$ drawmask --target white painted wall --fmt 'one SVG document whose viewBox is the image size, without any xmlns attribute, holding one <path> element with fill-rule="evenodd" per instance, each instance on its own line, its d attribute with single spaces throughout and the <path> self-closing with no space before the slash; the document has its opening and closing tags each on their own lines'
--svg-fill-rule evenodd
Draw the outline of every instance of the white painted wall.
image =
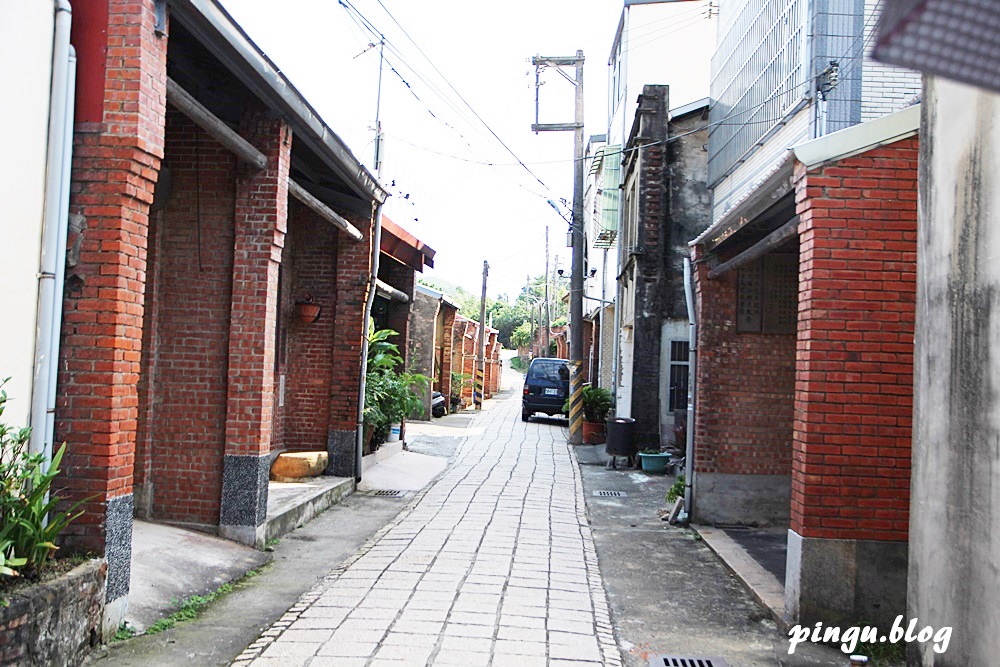
<svg viewBox="0 0 1000 667">
<path fill-rule="evenodd" d="M 877 23 L 876 14 L 884 3 L 880 0 L 866 0 L 865 9 L 864 54 L 862 85 L 862 123 L 900 110 L 911 105 L 915 97 L 921 95 L 921 76 L 919 72 L 884 64 L 874 60 L 870 56 L 874 46 Z"/>
<path fill-rule="evenodd" d="M 636 108 L 636 101 L 645 84 L 669 84 L 669 106 L 673 109 L 709 96 L 710 62 L 716 43 L 717 18 L 709 18 L 709 2 L 705 0 L 629 6 L 624 9 L 624 29 L 623 33 L 625 91 L 616 107 L 610 110 L 608 138 L 610 144 L 621 143 L 630 131 Z"/>
<path fill-rule="evenodd" d="M 37 306 L 37 281 L 42 223 L 54 21 L 53 0 L 0 0 L 0 88 L 9 94 L 5 104 L 0 105 L 0 126 L 7 128 L 0 165 L 0 321 L 0 378 L 11 377 L 5 388 L 10 398 L 1 420 L 11 425 L 27 426 L 30 407 Z"/>
</svg>

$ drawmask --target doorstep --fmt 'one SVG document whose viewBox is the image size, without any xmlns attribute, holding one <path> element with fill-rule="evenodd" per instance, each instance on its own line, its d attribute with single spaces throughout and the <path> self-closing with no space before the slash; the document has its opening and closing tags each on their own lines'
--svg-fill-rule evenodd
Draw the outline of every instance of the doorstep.
<svg viewBox="0 0 1000 667">
<path fill-rule="evenodd" d="M 355 489 L 354 478 L 327 476 L 319 476 L 305 479 L 299 482 L 269 482 L 267 510 L 264 532 L 266 542 L 278 538 L 313 519 L 319 514 L 352 493 Z"/>
<path fill-rule="evenodd" d="M 767 609 L 781 630 L 787 631 L 789 626 L 784 617 L 785 596 L 783 583 L 755 559 L 747 550 L 720 528 L 692 524 L 690 527 L 700 535 L 706 544 L 741 581 L 745 587 L 763 607 Z"/>
</svg>

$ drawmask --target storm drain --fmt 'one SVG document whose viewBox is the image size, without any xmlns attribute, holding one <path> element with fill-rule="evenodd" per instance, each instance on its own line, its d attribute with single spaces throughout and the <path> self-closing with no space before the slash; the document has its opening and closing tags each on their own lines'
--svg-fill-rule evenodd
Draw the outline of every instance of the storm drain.
<svg viewBox="0 0 1000 667">
<path fill-rule="evenodd" d="M 651 658 L 649 662 L 649 667 L 728 667 L 728 663 L 724 659 L 717 657 L 702 657 L 671 655 L 660 655 Z"/>
<path fill-rule="evenodd" d="M 595 490 L 592 495 L 599 497 L 626 497 L 627 493 L 622 491 L 604 490 Z"/>
<path fill-rule="evenodd" d="M 407 493 L 402 490 L 371 490 L 363 492 L 366 495 L 382 497 L 402 497 Z"/>
</svg>

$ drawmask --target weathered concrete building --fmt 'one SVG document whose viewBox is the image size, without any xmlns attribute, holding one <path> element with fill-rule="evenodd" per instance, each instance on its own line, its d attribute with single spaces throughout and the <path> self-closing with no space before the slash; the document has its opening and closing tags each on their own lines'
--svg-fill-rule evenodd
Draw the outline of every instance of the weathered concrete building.
<svg viewBox="0 0 1000 667">
<path fill-rule="evenodd" d="M 996 200 L 1000 189 L 1000 84 L 995 61 L 982 55 L 1000 48 L 996 31 L 982 28 L 1000 21 L 1000 8 L 996 4 L 958 0 L 944 4 L 888 0 L 880 22 L 876 57 L 897 65 L 912 67 L 924 71 L 919 182 L 920 195 L 915 350 L 915 373 L 907 617 L 936 630 L 947 627 L 953 632 L 946 652 L 935 650 L 934 640 L 910 644 L 907 664 L 946 667 L 995 663 L 1000 630 L 1000 550 L 997 528 L 1000 523 L 1000 449 L 1000 398 L 995 390 L 1000 373 L 1000 329 L 995 321 L 1000 308 L 1000 222 Z"/>
<path fill-rule="evenodd" d="M 675 444 L 674 427 L 686 410 L 688 379 L 688 336 L 683 262 L 688 253 L 687 241 L 703 231 L 710 221 L 710 194 L 706 186 L 707 99 L 670 111 L 667 86 L 644 86 L 623 158 L 623 191 L 624 221 L 619 238 L 618 293 L 616 302 L 620 312 L 620 380 L 617 390 L 617 415 L 636 418 L 634 437 L 640 449 Z"/>
<path fill-rule="evenodd" d="M 431 419 L 431 391 L 439 391 L 447 398 L 451 392 L 452 355 L 451 356 L 452 333 L 458 308 L 445 294 L 418 283 L 415 288 L 411 317 L 409 344 L 409 361 L 408 370 L 422 374 L 432 379 L 423 399 L 424 413 L 420 418 Z"/>
</svg>

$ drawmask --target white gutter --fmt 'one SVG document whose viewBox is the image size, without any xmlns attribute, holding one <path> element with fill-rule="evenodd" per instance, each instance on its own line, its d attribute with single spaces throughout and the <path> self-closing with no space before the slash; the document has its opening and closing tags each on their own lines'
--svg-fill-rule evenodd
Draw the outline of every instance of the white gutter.
<svg viewBox="0 0 1000 667">
<path fill-rule="evenodd" d="M 36 323 L 35 365 L 32 385 L 29 451 L 43 454 L 46 462 L 51 461 L 62 309 L 72 152 L 76 61 L 75 52 L 70 44 L 72 10 L 68 0 L 56 0 L 51 91 L 42 240 L 38 278 L 38 305 Z"/>
<path fill-rule="evenodd" d="M 685 299 L 689 323 L 689 371 L 685 457 L 684 509 L 690 521 L 693 507 L 693 456 L 694 452 L 695 414 L 696 368 L 697 358 L 697 324 L 693 289 L 692 284 L 692 269 L 690 257 L 684 257 L 684 277 Z"/>
</svg>

